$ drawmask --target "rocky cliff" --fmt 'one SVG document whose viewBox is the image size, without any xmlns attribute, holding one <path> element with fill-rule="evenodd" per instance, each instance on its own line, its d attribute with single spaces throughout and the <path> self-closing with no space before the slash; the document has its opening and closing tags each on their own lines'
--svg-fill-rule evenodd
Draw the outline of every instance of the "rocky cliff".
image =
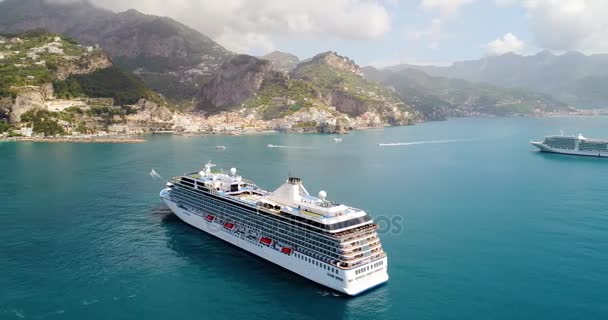
<svg viewBox="0 0 608 320">
<path fill-rule="evenodd" d="M 273 69 L 272 64 L 268 61 L 245 55 L 238 55 L 222 65 L 217 73 L 201 89 L 199 93 L 199 99 L 198 110 L 208 113 L 215 113 L 238 105 L 242 102 L 254 96 L 261 89 L 264 84 L 274 83 L 286 81 L 286 75 Z"/>
<path fill-rule="evenodd" d="M 367 81 L 359 68 L 352 60 L 332 52 L 326 52 L 301 63 L 290 73 L 275 71 L 275 67 L 267 61 L 244 55 L 239 56 L 224 64 L 210 82 L 201 88 L 199 109 L 212 114 L 224 111 L 233 111 L 242 108 L 251 110 L 250 114 L 263 120 L 284 119 L 279 124 L 282 128 L 287 127 L 304 128 L 313 124 L 323 131 L 336 126 L 337 119 L 342 119 L 340 127 L 360 127 L 409 124 L 419 120 L 418 113 L 398 99 L 388 90 L 375 83 Z"/>
<path fill-rule="evenodd" d="M 9 120 L 12 123 L 17 123 L 21 121 L 21 116 L 25 113 L 33 109 L 44 109 L 45 107 L 44 101 L 53 98 L 53 88 L 51 84 L 45 84 L 41 86 L 37 86 L 20 88 L 15 99 L 13 104 L 10 109 Z"/>
<path fill-rule="evenodd" d="M 91 55 L 83 56 L 79 57 L 78 60 L 74 61 L 71 63 L 59 65 L 54 72 L 54 78 L 57 80 L 65 80 L 69 77 L 73 75 L 83 75 L 92 73 L 98 70 L 104 69 L 114 66 L 108 55 L 103 52 L 98 52 Z"/>
</svg>

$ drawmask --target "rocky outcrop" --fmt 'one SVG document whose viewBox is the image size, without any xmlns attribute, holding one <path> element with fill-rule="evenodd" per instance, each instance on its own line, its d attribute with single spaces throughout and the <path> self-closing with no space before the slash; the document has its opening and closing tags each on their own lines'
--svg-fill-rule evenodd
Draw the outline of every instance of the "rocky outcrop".
<svg viewBox="0 0 608 320">
<path fill-rule="evenodd" d="M 21 116 L 28 111 L 35 109 L 41 109 L 45 108 L 44 104 L 45 100 L 53 98 L 53 88 L 51 84 L 46 84 L 39 87 L 26 87 L 20 89 L 11 108 L 9 115 L 9 121 L 12 123 L 17 123 L 21 121 Z"/>
<path fill-rule="evenodd" d="M 292 54 L 278 51 L 275 51 L 261 57 L 259 58 L 270 61 L 274 67 L 276 69 L 280 71 L 288 72 L 292 70 L 297 66 L 300 61 L 298 57 Z"/>
<path fill-rule="evenodd" d="M 79 60 L 72 63 L 67 64 L 59 66 L 55 72 L 55 76 L 57 80 L 63 80 L 67 79 L 70 75 L 76 75 L 89 74 L 95 71 L 108 68 L 113 65 L 111 61 L 108 56 L 104 53 L 98 53 L 91 56 L 82 56 Z"/>
<path fill-rule="evenodd" d="M 329 105 L 335 107 L 337 111 L 344 113 L 350 116 L 355 117 L 359 116 L 366 112 L 368 109 L 363 101 L 353 96 L 348 94 L 343 91 L 338 90 L 332 92 L 329 98 Z"/>
<path fill-rule="evenodd" d="M 315 55 L 314 57 L 308 60 L 301 63 L 295 68 L 294 73 L 297 74 L 299 69 L 304 68 L 309 65 L 319 64 L 328 66 L 334 68 L 338 70 L 355 74 L 359 76 L 363 76 L 363 73 L 358 65 L 351 59 L 347 57 L 339 55 L 335 52 L 330 51 Z"/>
<path fill-rule="evenodd" d="M 12 109 L 14 104 L 13 98 L 11 97 L 0 97 L 0 120 L 9 120 Z"/>
<path fill-rule="evenodd" d="M 132 106 L 136 113 L 132 115 L 127 116 L 127 121 L 144 122 L 150 122 L 154 123 L 171 121 L 173 117 L 173 112 L 172 112 L 164 106 L 162 106 L 152 101 L 145 99 L 140 99 L 136 104 Z"/>
<path fill-rule="evenodd" d="M 199 99 L 198 110 L 210 113 L 215 113 L 227 108 L 239 105 L 242 102 L 254 96 L 262 87 L 266 83 L 274 83 L 287 81 L 287 76 L 283 73 L 275 71 L 269 61 L 263 60 L 247 55 L 239 55 L 223 64 L 217 74 L 206 84 L 201 89 L 198 96 Z"/>
</svg>

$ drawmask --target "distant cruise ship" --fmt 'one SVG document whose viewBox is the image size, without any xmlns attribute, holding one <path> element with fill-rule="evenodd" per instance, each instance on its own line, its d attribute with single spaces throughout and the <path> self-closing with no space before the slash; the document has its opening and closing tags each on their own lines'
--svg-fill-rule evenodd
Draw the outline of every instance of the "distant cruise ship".
<svg viewBox="0 0 608 320">
<path fill-rule="evenodd" d="M 563 154 L 598 157 L 608 157 L 608 140 L 589 139 L 580 134 L 577 136 L 549 136 L 545 138 L 543 142 L 532 142 L 530 143 L 544 152 L 558 153 Z"/>
<path fill-rule="evenodd" d="M 300 179 L 291 177 L 274 192 L 262 190 L 252 182 L 237 175 L 236 169 L 232 168 L 228 173 L 211 171 L 213 164 L 207 163 L 205 170 L 173 178 L 160 193 L 160 197 L 181 220 L 195 227 L 324 286 L 351 295 L 356 295 L 388 281 L 387 256 L 383 249 L 377 233 L 378 226 L 365 211 L 326 200 L 326 192 L 320 191 L 318 197 L 311 196 L 304 187 Z"/>
</svg>

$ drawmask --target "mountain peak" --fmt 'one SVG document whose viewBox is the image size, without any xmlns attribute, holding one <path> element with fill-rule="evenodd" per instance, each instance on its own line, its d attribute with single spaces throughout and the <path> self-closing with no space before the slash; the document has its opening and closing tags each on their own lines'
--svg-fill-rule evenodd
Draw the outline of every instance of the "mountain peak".
<svg viewBox="0 0 608 320">
<path fill-rule="evenodd" d="M 122 15 L 136 17 L 141 16 L 145 16 L 145 14 L 135 9 L 129 9 L 125 11 L 118 14 Z"/>
<path fill-rule="evenodd" d="M 299 68 L 303 66 L 316 64 L 319 65 L 326 65 L 333 68 L 343 71 L 351 72 L 359 75 L 364 76 L 358 65 L 351 59 L 345 56 L 342 56 L 337 53 L 332 51 L 327 52 L 319 53 L 307 61 L 300 63 L 297 68 Z"/>
<path fill-rule="evenodd" d="M 275 68 L 281 71 L 290 71 L 295 68 L 300 61 L 298 57 L 290 53 L 278 51 L 274 51 L 261 57 L 260 58 L 271 62 Z"/>
<path fill-rule="evenodd" d="M 534 56 L 539 57 L 554 57 L 555 55 L 554 53 L 549 50 L 546 49 L 539 52 Z"/>
</svg>

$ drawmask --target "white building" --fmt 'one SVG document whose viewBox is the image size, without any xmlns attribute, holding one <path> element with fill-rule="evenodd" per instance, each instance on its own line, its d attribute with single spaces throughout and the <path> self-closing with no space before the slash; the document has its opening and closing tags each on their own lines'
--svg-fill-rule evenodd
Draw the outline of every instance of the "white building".
<svg viewBox="0 0 608 320">
<path fill-rule="evenodd" d="M 33 128 L 23 127 L 25 128 L 18 129 L 20 130 L 15 130 L 14 133 L 18 134 L 25 137 L 32 137 L 33 133 Z"/>
</svg>

